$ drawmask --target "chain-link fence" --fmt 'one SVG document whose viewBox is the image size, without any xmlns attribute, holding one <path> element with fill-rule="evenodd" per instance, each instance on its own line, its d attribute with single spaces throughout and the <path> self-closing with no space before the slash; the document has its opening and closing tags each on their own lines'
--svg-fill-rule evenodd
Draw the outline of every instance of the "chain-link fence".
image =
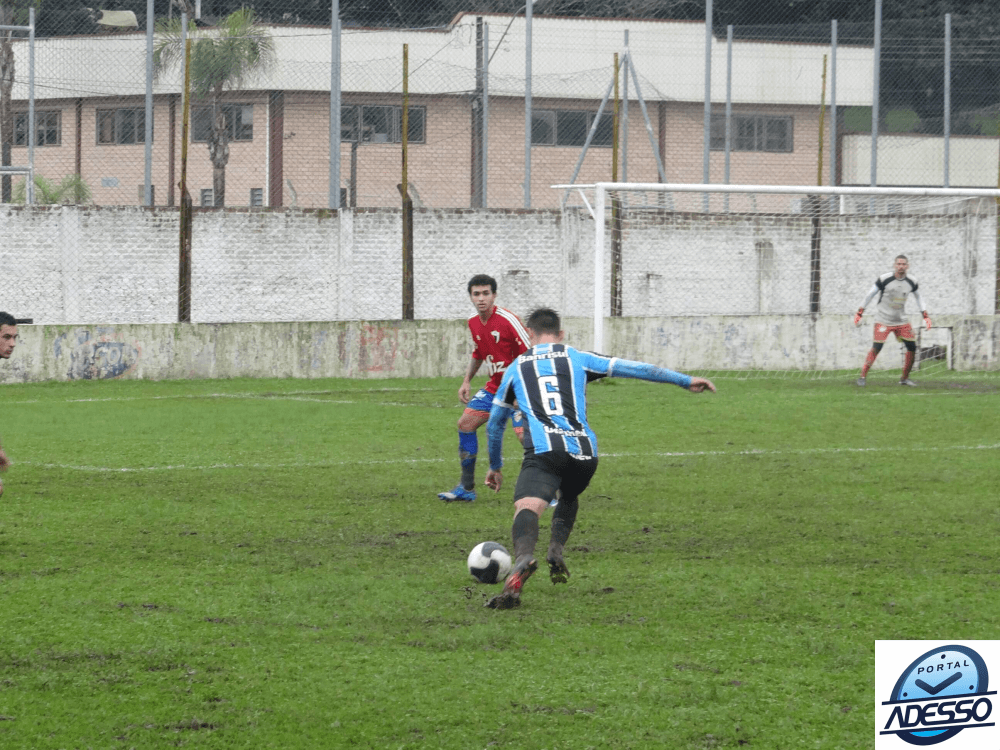
<svg viewBox="0 0 1000 750">
<path fill-rule="evenodd" d="M 738 4 L 719 2 L 707 35 L 703 6 L 661 4 L 598 7 L 604 17 L 581 17 L 555 3 L 536 5 L 529 22 L 523 5 L 472 1 L 465 8 L 416 3 L 404 14 L 345 4 L 339 35 L 330 35 L 329 8 L 264 7 L 250 12 L 210 3 L 188 35 L 192 42 L 187 184 L 195 206 L 399 206 L 403 139 L 407 140 L 407 177 L 415 206 L 521 208 L 558 206 L 551 184 L 602 180 L 779 184 L 906 185 L 989 187 L 997 185 L 998 87 L 996 42 L 976 15 L 883 21 L 876 34 L 873 2 L 866 19 L 788 24 L 764 3 L 751 23 L 724 24 L 752 16 Z M 26 33 L 8 30 L 0 43 L 2 140 L 10 144 L 4 165 L 34 167 L 38 201 L 140 206 L 148 174 L 154 206 L 178 205 L 183 155 L 184 88 L 178 7 L 157 2 L 152 94 L 152 148 L 146 153 L 147 38 L 145 10 L 83 13 L 44 4 L 37 10 L 33 86 Z M 23 177 L 6 178 L 5 202 L 25 201 Z M 330 121 L 340 109 L 339 159 L 330 164 Z M 5 5 L 0 22 L 27 24 L 24 13 Z M 403 95 L 407 94 L 408 133 L 402 133 Z"/>
<path fill-rule="evenodd" d="M 994 187 L 998 184 L 1000 76 L 996 75 L 997 43 L 980 9 L 971 14 L 967 3 L 942 4 L 930 18 L 921 4 L 896 3 L 880 21 L 881 2 L 796 4 L 729 0 L 702 2 L 472 0 L 460 6 L 448 0 L 396 4 L 344 1 L 338 6 L 294 3 L 247 6 L 155 0 L 152 30 L 145 3 L 119 2 L 113 12 L 45 2 L 34 13 L 33 42 L 25 29 L 32 21 L 21 0 L 0 3 L 0 140 L 3 146 L 2 203 L 180 207 L 185 191 L 195 208 L 192 276 L 179 282 L 212 319 L 253 319 L 253 311 L 217 309 L 194 289 L 200 279 L 249 277 L 222 286 L 256 288 L 255 270 L 294 255 L 304 277 L 278 273 L 273 280 L 289 300 L 260 314 L 311 318 L 365 315 L 365 306 L 328 303 L 349 284 L 326 284 L 310 259 L 338 251 L 342 268 L 360 259 L 343 248 L 390 247 L 397 253 L 407 234 L 398 212 L 379 220 L 342 222 L 315 242 L 305 229 L 223 223 L 199 226 L 198 209 L 220 207 L 316 209 L 319 222 L 329 207 L 399 211 L 404 191 L 417 211 L 467 209 L 555 209 L 579 199 L 551 185 L 603 181 L 754 184 Z M 66 259 L 85 246 L 108 251 L 94 230 L 111 237 L 136 269 L 161 266 L 167 279 L 176 265 L 176 214 L 161 212 L 126 226 L 49 212 L 40 236 L 31 227 L 44 220 L 9 210 L 0 214 L 6 240 L 0 254 L 21 275 L 24 295 L 54 294 L 51 280 L 67 276 L 66 263 L 56 270 L 49 243 Z M 157 280 L 161 300 L 109 318 L 171 319 L 178 291 Z M 469 276 L 490 263 L 472 247 L 458 275 Z M 72 321 L 81 304 L 64 302 L 52 320 Z M 91 262 L 78 253 L 72 263 L 77 280 Z M 431 222 L 424 221 L 420 242 L 436 243 Z M 225 243 L 266 253 L 245 258 Z M 145 281 L 124 283 L 142 298 Z"/>
</svg>

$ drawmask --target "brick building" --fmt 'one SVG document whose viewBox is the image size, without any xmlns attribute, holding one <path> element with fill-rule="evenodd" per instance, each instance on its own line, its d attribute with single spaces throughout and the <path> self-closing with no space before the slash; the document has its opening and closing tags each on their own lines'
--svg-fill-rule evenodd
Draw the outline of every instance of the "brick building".
<svg viewBox="0 0 1000 750">
<path fill-rule="evenodd" d="M 486 142 L 486 206 L 501 208 L 523 207 L 525 160 L 525 25 L 523 17 L 459 15 L 448 28 L 432 30 L 343 29 L 341 40 L 341 187 L 355 206 L 394 206 L 399 204 L 404 43 L 408 48 L 409 129 L 408 176 L 417 205 L 457 208 L 482 205 L 481 144 Z M 619 180 L 660 181 L 651 140 L 661 152 L 666 182 L 702 183 L 705 25 L 696 22 L 536 17 L 532 27 L 531 207 L 558 207 L 561 196 L 549 186 L 570 181 L 580 159 L 577 183 L 611 179 L 612 102 L 608 104 L 582 161 L 583 144 L 613 80 L 613 55 L 623 53 L 626 35 L 649 119 L 648 131 L 633 79 L 620 83 L 621 94 L 628 97 L 628 126 L 620 138 Z M 98 205 L 141 204 L 144 175 L 145 36 L 139 32 L 104 36 L 41 39 L 36 42 L 36 173 L 56 182 L 66 175 L 80 174 Z M 239 91 L 224 94 L 231 141 L 226 205 L 322 207 L 328 205 L 331 38 L 328 28 L 267 26 L 275 45 L 277 65 Z M 820 102 L 824 94 L 823 64 L 830 46 L 743 41 L 733 45 L 731 183 L 815 184 L 820 156 Z M 175 69 L 154 82 L 152 177 L 155 205 L 177 205 L 181 163 L 181 78 Z M 838 107 L 871 105 L 871 47 L 838 47 Z M 711 182 L 723 182 L 727 52 L 724 38 L 712 44 Z M 208 123 L 205 102 L 193 101 L 187 183 L 196 205 L 211 205 L 212 170 L 205 146 Z M 27 42 L 16 43 L 14 165 L 27 164 Z M 821 179 L 830 185 L 828 130 Z M 485 30 L 489 69 L 477 66 Z M 489 112 L 485 133 L 479 125 L 484 102 Z"/>
</svg>

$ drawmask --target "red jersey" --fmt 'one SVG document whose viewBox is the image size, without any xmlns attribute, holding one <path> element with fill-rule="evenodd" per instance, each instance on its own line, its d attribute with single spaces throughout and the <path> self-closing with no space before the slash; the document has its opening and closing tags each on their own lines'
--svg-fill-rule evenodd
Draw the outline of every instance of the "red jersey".
<svg viewBox="0 0 1000 750">
<path fill-rule="evenodd" d="M 474 344 L 473 358 L 486 361 L 488 380 L 484 387 L 490 394 L 495 394 L 507 367 L 522 353 L 528 349 L 528 334 L 518 317 L 506 309 L 495 306 L 485 325 L 477 314 L 470 316 L 468 323 Z"/>
</svg>

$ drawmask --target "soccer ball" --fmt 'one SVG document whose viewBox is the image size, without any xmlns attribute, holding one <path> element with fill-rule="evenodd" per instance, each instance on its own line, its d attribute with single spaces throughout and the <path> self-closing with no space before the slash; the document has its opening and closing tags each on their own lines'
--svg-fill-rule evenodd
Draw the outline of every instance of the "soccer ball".
<svg viewBox="0 0 1000 750">
<path fill-rule="evenodd" d="M 468 557 L 468 569 L 471 575 L 482 583 L 493 584 L 505 579 L 511 570 L 513 563 L 511 556 L 505 547 L 498 543 L 492 542 L 482 542 L 474 547 Z"/>
</svg>

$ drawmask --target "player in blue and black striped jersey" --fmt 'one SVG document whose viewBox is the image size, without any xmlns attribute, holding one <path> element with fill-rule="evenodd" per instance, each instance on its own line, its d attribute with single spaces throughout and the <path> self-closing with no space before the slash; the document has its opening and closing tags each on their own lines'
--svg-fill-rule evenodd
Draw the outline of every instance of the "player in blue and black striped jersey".
<svg viewBox="0 0 1000 750">
<path fill-rule="evenodd" d="M 586 385 L 588 380 L 605 376 L 631 378 L 675 384 L 696 393 L 716 390 L 711 381 L 648 364 L 580 351 L 561 343 L 563 335 L 558 314 L 550 308 L 539 308 L 525 322 L 531 347 L 508 367 L 495 396 L 488 424 L 490 468 L 485 483 L 498 492 L 502 485 L 502 444 L 506 420 L 517 407 L 522 411 L 526 424 L 523 442 L 525 455 L 514 493 L 515 514 L 512 530 L 515 563 L 502 592 L 487 603 L 488 607 L 506 609 L 519 605 L 522 586 L 536 569 L 535 550 L 539 533 L 539 519 L 558 492 L 562 492 L 551 522 L 551 540 L 546 558 L 553 583 L 565 583 L 569 576 L 562 553 L 576 520 L 579 495 L 587 488 L 598 466 L 597 438 L 588 423 L 586 409 Z"/>
</svg>

